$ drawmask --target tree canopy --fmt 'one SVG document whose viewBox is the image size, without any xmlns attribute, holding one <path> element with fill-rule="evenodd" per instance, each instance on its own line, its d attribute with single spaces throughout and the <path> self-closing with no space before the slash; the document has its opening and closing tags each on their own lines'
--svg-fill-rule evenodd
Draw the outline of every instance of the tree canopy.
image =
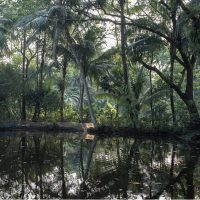
<svg viewBox="0 0 200 200">
<path fill-rule="evenodd" d="M 199 52 L 200 48 L 200 2 L 196 0 L 185 1 L 181 0 L 143 0 L 139 1 L 119 0 L 57 0 L 53 1 L 47 0 L 38 1 L 28 0 L 15 0 L 11 1 L 0 1 L 0 59 L 0 89 L 1 93 L 0 102 L 2 120 L 62 121 L 92 122 L 100 125 L 146 127 L 158 128 L 168 126 L 200 126 L 199 112 L 200 106 L 199 80 L 200 76 L 199 66 L 200 56 Z"/>
</svg>

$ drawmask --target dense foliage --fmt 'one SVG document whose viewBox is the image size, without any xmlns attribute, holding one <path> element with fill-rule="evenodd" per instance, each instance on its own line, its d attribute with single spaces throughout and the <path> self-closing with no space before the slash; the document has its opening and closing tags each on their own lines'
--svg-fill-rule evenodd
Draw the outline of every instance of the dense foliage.
<svg viewBox="0 0 200 200">
<path fill-rule="evenodd" d="M 62 121 L 92 122 L 96 124 L 119 126 L 148 127 L 158 128 L 168 126 L 184 126 L 190 124 L 195 126 L 200 124 L 199 112 L 200 106 L 200 95 L 199 91 L 200 85 L 199 53 L 200 47 L 200 2 L 196 0 L 185 1 L 181 0 L 143 0 L 139 1 L 121 0 L 59 0 L 55 1 L 47 0 L 38 1 L 28 0 L 15 0 L 11 1 L 0 1 L 0 113 L 1 120 Z"/>
</svg>

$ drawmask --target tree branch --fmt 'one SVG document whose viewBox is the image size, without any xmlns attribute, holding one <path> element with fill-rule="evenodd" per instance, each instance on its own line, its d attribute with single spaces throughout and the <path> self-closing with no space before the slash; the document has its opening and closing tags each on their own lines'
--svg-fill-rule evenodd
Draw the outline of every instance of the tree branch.
<svg viewBox="0 0 200 200">
<path fill-rule="evenodd" d="M 183 66 L 184 66 L 184 62 L 176 55 L 174 55 L 175 60 L 180 64 Z"/>
<path fill-rule="evenodd" d="M 170 6 L 166 4 L 163 0 L 160 0 L 159 3 L 163 5 L 165 7 L 167 7 L 165 8 L 169 11 L 171 11 L 171 10 Z"/>
<path fill-rule="evenodd" d="M 178 2 L 184 12 L 189 15 L 189 16 L 192 20 L 197 21 L 198 19 L 197 18 L 189 8 L 185 6 L 185 5 L 182 0 L 178 0 Z"/>
<path fill-rule="evenodd" d="M 182 45 L 179 44 L 177 48 L 183 60 L 183 65 L 186 70 L 190 69 L 190 60 L 189 62 L 188 58 L 186 54 L 182 49 Z"/>
<path fill-rule="evenodd" d="M 183 71 L 181 73 L 181 78 L 178 84 L 178 85 L 181 89 L 181 86 L 184 80 L 185 76 L 185 71 L 187 70 L 183 69 Z"/>
<path fill-rule="evenodd" d="M 137 27 L 141 29 L 143 29 L 151 32 L 152 33 L 156 34 L 161 37 L 165 39 L 169 42 L 174 44 L 175 45 L 176 45 L 175 41 L 167 35 L 159 31 L 154 29 L 154 28 L 144 26 L 144 25 L 139 24 L 135 23 L 134 19 L 128 18 L 130 17 L 125 16 L 125 18 L 128 22 L 125 23 L 125 25 L 129 25 Z M 105 21 L 110 22 L 116 25 L 121 25 L 121 22 L 119 21 L 108 18 L 103 18 L 99 16 L 99 17 L 92 15 L 94 16 L 88 15 L 86 12 L 85 15 L 90 18 L 90 20 L 99 21 Z M 117 18 L 121 19 L 120 18 L 121 16 L 119 15 L 107 13 L 105 9 L 102 9 L 105 15 Z M 84 21 L 89 21 L 87 20 L 86 20 Z"/>
<path fill-rule="evenodd" d="M 140 62 L 144 67 L 157 73 L 164 82 L 165 80 L 165 84 L 166 83 L 177 92 L 180 97 L 183 98 L 185 97 L 185 95 L 177 85 L 172 82 L 170 82 L 170 81 L 160 70 L 155 67 L 149 65 L 142 60 L 141 59 L 137 62 Z"/>
</svg>

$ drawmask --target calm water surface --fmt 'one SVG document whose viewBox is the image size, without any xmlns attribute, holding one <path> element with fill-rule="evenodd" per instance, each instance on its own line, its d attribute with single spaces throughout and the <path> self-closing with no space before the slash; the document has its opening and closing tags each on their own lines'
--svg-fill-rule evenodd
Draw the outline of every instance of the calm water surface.
<svg viewBox="0 0 200 200">
<path fill-rule="evenodd" d="M 62 199 L 77 198 L 81 199 L 88 198 L 105 198 L 109 199 L 124 198 L 134 199 L 151 198 L 200 198 L 200 165 L 199 161 L 200 151 L 200 147 L 196 146 L 188 146 L 184 144 L 180 144 L 176 141 L 167 141 L 167 140 L 124 137 L 119 137 L 100 139 L 89 141 L 81 140 L 80 134 L 61 133 L 53 134 L 37 133 L 33 134 L 29 133 L 0 133 L 0 199 L 11 198 L 30 198 L 47 199 L 51 198 Z"/>
</svg>

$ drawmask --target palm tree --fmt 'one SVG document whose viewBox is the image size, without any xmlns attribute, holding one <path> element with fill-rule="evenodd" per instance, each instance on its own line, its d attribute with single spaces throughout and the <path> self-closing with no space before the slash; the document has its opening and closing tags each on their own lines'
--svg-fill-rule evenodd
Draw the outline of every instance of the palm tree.
<svg viewBox="0 0 200 200">
<path fill-rule="evenodd" d="M 36 16 L 29 15 L 22 18 L 16 23 L 16 27 L 21 31 L 23 36 L 22 39 L 23 40 L 20 52 L 21 52 L 23 60 L 22 63 L 22 78 L 23 82 L 22 101 L 22 115 L 21 119 L 26 121 L 26 103 L 25 84 L 27 83 L 28 79 L 27 80 L 28 74 L 28 68 L 30 63 L 32 59 L 36 57 L 36 62 L 37 68 L 40 68 L 38 76 L 40 76 L 40 80 L 37 84 L 38 88 L 37 87 L 38 92 L 36 93 L 41 93 L 42 89 L 43 74 L 44 62 L 45 51 L 46 41 L 46 34 L 44 34 L 44 36 L 43 41 L 39 35 L 42 30 L 45 30 L 45 24 L 47 19 L 46 16 L 47 13 L 44 10 L 41 14 L 41 12 L 36 13 Z M 35 97 L 35 106 L 34 113 L 32 119 L 34 121 L 38 121 L 40 113 L 40 98 L 38 94 L 36 99 Z M 31 58 L 28 58 L 27 53 L 28 50 L 30 50 L 29 46 L 31 45 L 35 45 L 36 52 L 35 53 L 31 53 Z M 42 43 L 41 63 L 39 65 L 39 44 Z M 43 17 L 40 17 L 42 13 Z M 31 29 L 33 30 L 35 31 L 31 31 Z"/>
<path fill-rule="evenodd" d="M 1 52 L 7 48 L 7 44 L 6 46 L 7 41 L 6 34 L 9 33 L 8 28 L 11 24 L 12 23 L 11 20 L 3 18 L 0 18 L 0 45 L 1 47 L 0 52 Z"/>
<path fill-rule="evenodd" d="M 59 66 L 58 66 L 61 70 L 61 79 L 58 84 L 58 86 L 60 93 L 60 120 L 63 121 L 64 121 L 64 99 L 66 87 L 66 83 L 67 67 L 69 63 L 72 59 L 72 56 L 70 52 L 67 47 L 64 46 L 66 45 L 58 45 L 56 48 L 56 56 L 62 56 L 62 60 L 60 64 L 60 62 L 58 62 Z"/>
<path fill-rule="evenodd" d="M 197 25 L 197 17 L 196 13 L 192 14 L 196 6 L 199 5 L 196 1 L 191 1 L 187 6 L 180 0 L 175 0 L 171 2 L 176 3 L 178 7 L 174 11 L 174 7 L 170 3 L 162 1 L 158 2 L 158 9 L 152 6 L 151 2 L 153 1 L 149 0 L 146 9 L 150 9 L 150 13 L 148 13 L 149 18 L 145 17 L 136 19 L 131 19 L 131 24 L 139 30 L 146 31 L 150 37 L 153 35 L 162 41 L 165 46 L 172 47 L 173 45 L 173 56 L 176 62 L 176 65 L 182 66 L 186 73 L 186 82 L 185 80 L 186 87 L 184 92 L 174 80 L 172 83 L 172 76 L 171 80 L 159 69 L 149 64 L 142 54 L 138 57 L 137 61 L 141 63 L 144 67 L 157 73 L 166 84 L 176 91 L 176 92 L 183 101 L 187 107 L 188 111 L 190 115 L 190 123 L 193 125 L 199 125 L 200 119 L 199 115 L 193 95 L 193 73 L 194 67 L 197 61 L 198 54 L 190 47 L 191 36 L 188 32 L 188 30 L 193 30 L 197 33 L 199 29 Z M 172 21 L 171 14 L 168 13 L 175 12 L 180 15 L 180 16 L 176 22 L 176 33 L 175 38 L 173 34 L 174 30 L 171 30 L 169 25 L 173 23 Z M 159 23 L 155 23 L 154 19 L 159 16 L 160 18 Z M 155 61 L 151 64 L 157 64 Z M 186 26 L 191 28 L 185 29 Z M 146 45 L 144 41 L 143 46 Z M 179 10 L 182 12 L 179 14 Z M 191 35 L 194 37 L 194 34 Z M 151 45 L 153 46 L 155 43 Z"/>
</svg>

